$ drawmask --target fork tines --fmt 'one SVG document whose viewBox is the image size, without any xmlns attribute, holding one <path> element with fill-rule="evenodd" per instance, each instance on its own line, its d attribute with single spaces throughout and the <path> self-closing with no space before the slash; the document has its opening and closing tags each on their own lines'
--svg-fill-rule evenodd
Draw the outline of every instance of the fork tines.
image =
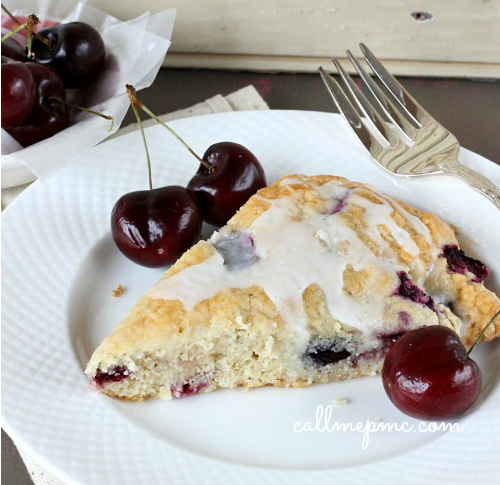
<svg viewBox="0 0 500 485">
<path fill-rule="evenodd" d="M 416 132 L 430 117 L 402 86 L 384 67 L 367 47 L 362 42 L 360 46 L 366 61 L 374 73 L 380 80 L 385 88 L 383 92 L 349 50 L 347 55 L 363 82 L 371 94 L 371 101 L 365 96 L 337 59 L 332 59 L 346 89 L 342 90 L 338 82 L 320 67 L 320 74 L 338 109 L 344 116 L 364 146 L 372 153 L 385 148 L 377 140 L 383 140 L 392 147 L 396 146 L 403 140 L 410 144 L 415 141 Z M 364 125 L 363 121 L 370 121 Z"/>
<path fill-rule="evenodd" d="M 459 162 L 459 144 L 456 137 L 424 110 L 383 66 L 364 44 L 360 44 L 365 60 L 382 84 L 381 89 L 351 53 L 347 50 L 347 56 L 360 76 L 362 83 L 369 91 L 369 97 L 365 96 L 342 66 L 337 59 L 333 59 L 345 89 L 330 75 L 320 68 L 320 74 L 337 107 L 361 142 L 373 158 L 381 167 L 394 174 L 404 176 L 444 174 L 459 176 L 500 208 L 500 189 L 490 180 Z"/>
</svg>

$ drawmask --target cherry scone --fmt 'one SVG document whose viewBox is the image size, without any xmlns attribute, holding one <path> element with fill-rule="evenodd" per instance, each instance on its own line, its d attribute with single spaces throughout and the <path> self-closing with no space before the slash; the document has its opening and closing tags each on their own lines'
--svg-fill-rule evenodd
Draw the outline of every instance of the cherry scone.
<svg viewBox="0 0 500 485">
<path fill-rule="evenodd" d="M 393 343 L 408 330 L 431 325 L 444 325 L 456 331 L 466 346 L 471 346 L 489 320 L 500 308 L 500 300 L 481 284 L 489 272 L 482 263 L 465 255 L 459 247 L 452 228 L 437 217 L 402 203 L 369 186 L 333 176 L 288 175 L 253 195 L 233 218 L 207 241 L 201 241 L 187 251 L 135 305 L 126 317 L 95 351 L 85 371 L 94 388 L 110 396 L 138 400 L 152 395 L 166 399 L 238 386 L 252 387 L 268 385 L 297 387 L 379 373 L 384 356 Z M 482 340 L 490 340 L 500 335 L 499 322 L 488 328 Z"/>
</svg>

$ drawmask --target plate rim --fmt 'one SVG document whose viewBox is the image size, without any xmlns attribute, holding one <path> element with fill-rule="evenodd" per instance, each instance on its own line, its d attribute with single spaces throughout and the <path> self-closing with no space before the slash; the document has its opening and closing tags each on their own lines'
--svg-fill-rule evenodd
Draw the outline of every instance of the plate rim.
<svg viewBox="0 0 500 485">
<path fill-rule="evenodd" d="M 8 413 L 4 411 L 4 406 L 2 406 L 2 426 L 11 437 L 20 445 L 21 449 L 31 455 L 45 467 L 59 477 L 63 477 L 69 483 L 81 483 L 64 472 L 68 471 L 63 469 L 52 464 L 48 458 L 49 454 L 45 455 L 32 447 L 30 443 L 24 440 L 23 436 L 19 433 L 9 424 Z M 295 110 L 273 110 L 269 111 L 244 111 L 212 114 L 182 119 L 171 122 L 172 124 L 190 122 L 188 120 L 211 117 L 223 117 L 242 116 L 246 113 L 259 113 L 259 117 L 265 112 L 267 117 L 271 113 L 284 113 L 288 114 L 292 113 L 306 116 L 319 114 L 322 116 L 334 116 L 341 120 L 341 115 L 336 113 Z M 42 191 L 45 189 L 39 188 L 43 185 L 40 181 L 36 181 L 22 194 L 11 204 L 5 209 L 4 214 L 11 214 L 18 207 L 31 191 Z M 500 175 L 500 166 L 494 162 L 472 151 L 462 148 L 466 152 L 472 155 L 472 159 L 477 157 L 483 162 L 489 162 L 492 166 L 496 167 Z M 248 465 L 242 468 L 254 468 Z M 7 219 L 14 216 L 7 215 Z M 388 173 L 387 177 L 391 177 Z M 481 197 L 478 193 L 478 197 Z M 210 458 L 204 458 L 210 460 Z"/>
</svg>

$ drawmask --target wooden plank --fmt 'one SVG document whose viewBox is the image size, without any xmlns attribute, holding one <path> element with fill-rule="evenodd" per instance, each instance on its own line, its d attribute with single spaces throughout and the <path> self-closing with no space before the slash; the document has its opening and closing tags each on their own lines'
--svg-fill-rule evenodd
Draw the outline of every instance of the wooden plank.
<svg viewBox="0 0 500 485">
<path fill-rule="evenodd" d="M 381 58 L 391 61 L 396 73 L 410 75 L 497 77 L 500 63 L 500 0 L 458 0 L 437 2 L 432 0 L 322 0 L 210 0 L 122 0 L 118 2 L 103 2 L 99 0 L 89 0 L 89 3 L 123 19 L 130 18 L 149 10 L 153 12 L 177 6 L 177 18 L 174 30 L 172 52 L 176 54 L 167 60 L 167 65 L 202 67 L 271 70 L 312 71 L 329 56 L 345 57 L 345 48 L 357 50 L 358 42 L 363 41 Z"/>
<path fill-rule="evenodd" d="M 191 67 L 195 68 L 260 71 L 265 72 L 317 72 L 320 65 L 328 71 L 334 71 L 333 65 L 330 58 L 320 57 L 278 56 L 266 56 L 180 53 L 174 52 L 167 56 L 163 65 L 166 67 L 187 68 Z M 449 62 L 445 63 L 428 61 L 383 60 L 384 64 L 392 74 L 406 76 L 441 77 L 466 78 L 500 79 L 500 64 L 484 63 Z M 345 58 L 340 58 L 341 63 L 349 73 L 355 73 L 351 63 Z"/>
</svg>

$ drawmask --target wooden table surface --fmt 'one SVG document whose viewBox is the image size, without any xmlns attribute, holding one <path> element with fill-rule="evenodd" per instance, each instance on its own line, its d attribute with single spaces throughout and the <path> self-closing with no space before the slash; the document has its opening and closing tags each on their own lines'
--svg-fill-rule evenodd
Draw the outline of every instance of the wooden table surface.
<svg viewBox="0 0 500 485">
<path fill-rule="evenodd" d="M 217 94 L 226 95 L 252 83 L 272 109 L 286 109 L 336 112 L 332 101 L 324 88 L 318 75 L 308 74 L 271 74 L 225 71 L 177 69 L 162 69 L 154 83 L 150 88 L 140 92 L 140 99 L 157 114 L 162 114 L 191 106 Z M 426 110 L 455 135 L 463 146 L 495 162 L 500 165 L 500 80 L 469 80 L 408 78 L 399 80 Z M 15 447 L 6 433 L 2 431 L 2 485 L 28 485 L 32 483 Z M 123 126 L 136 121 L 130 111 L 124 121 Z"/>
</svg>

